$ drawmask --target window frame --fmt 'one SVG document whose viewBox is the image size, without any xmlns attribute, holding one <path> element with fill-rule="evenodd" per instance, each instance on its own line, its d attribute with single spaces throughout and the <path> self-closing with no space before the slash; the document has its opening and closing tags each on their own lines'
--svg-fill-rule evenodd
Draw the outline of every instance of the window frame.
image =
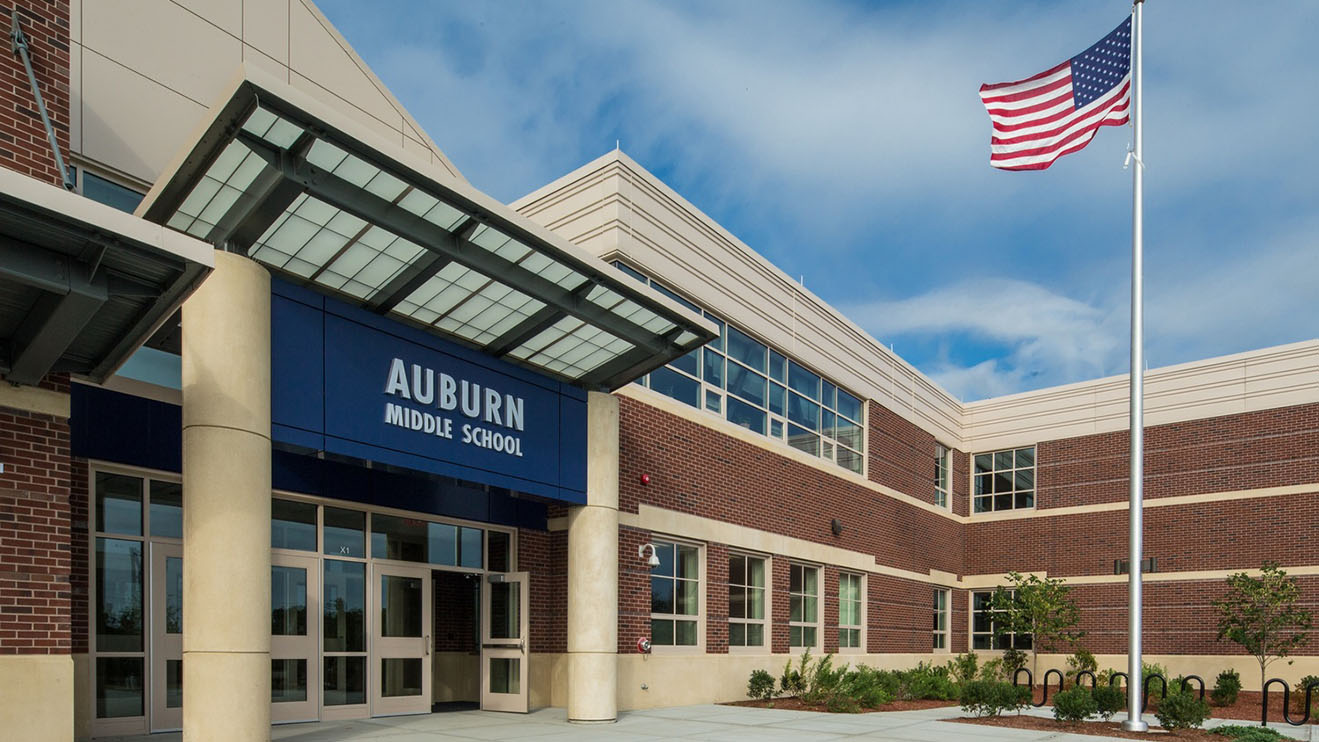
<svg viewBox="0 0 1319 742">
<path fill-rule="evenodd" d="M 970 510 L 972 515 L 983 515 L 998 512 L 1035 509 L 1037 505 L 1038 483 L 1037 479 L 1038 459 L 1038 447 L 1034 444 L 999 449 L 973 454 L 970 458 L 969 474 L 970 480 Z M 1010 467 L 999 467 L 998 462 L 1001 454 L 1012 454 L 1014 464 Z M 1000 492 L 996 483 L 1000 476 L 1006 476 L 1011 482 L 1011 488 Z M 1030 464 L 1026 466 L 1019 465 L 1017 453 L 1030 451 Z M 1019 486 L 1020 475 L 1029 471 L 1030 488 Z M 981 469 L 983 457 L 989 457 L 990 469 Z M 999 497 L 1007 497 L 1010 505 L 998 506 Z M 990 482 L 990 492 L 981 492 L 985 482 Z M 1029 504 L 1023 505 L 1017 503 L 1024 497 L 1029 497 Z M 988 508 L 982 509 L 981 502 L 989 503 Z"/>
<path fill-rule="evenodd" d="M 935 446 L 935 505 L 946 510 L 951 510 L 952 494 L 952 488 L 951 484 L 953 473 L 952 448 L 936 441 Z"/>
<path fill-rule="evenodd" d="M 762 573 L 765 584 L 758 588 L 763 592 L 762 619 L 734 617 L 731 610 L 731 592 L 736 586 L 748 590 L 757 588 L 749 584 L 734 583 L 732 579 L 731 564 L 728 582 L 730 604 L 728 622 L 730 627 L 728 646 L 729 653 L 751 653 L 762 654 L 770 651 L 772 643 L 772 570 L 773 566 L 771 557 L 761 554 L 737 551 L 730 551 L 728 555 L 730 561 L 739 558 L 745 560 L 745 570 L 753 559 L 762 562 Z M 762 642 L 756 645 L 746 644 L 733 644 L 731 640 L 731 626 L 734 624 L 762 626 Z"/>
<path fill-rule="evenodd" d="M 1005 635 L 1006 645 L 1000 643 L 1000 639 L 995 634 L 993 630 L 993 614 L 1002 612 L 992 609 L 976 610 L 976 597 L 980 595 L 987 596 L 987 600 L 991 600 L 997 589 L 989 590 L 976 590 L 968 592 L 968 651 L 1001 651 L 1011 648 L 1021 651 L 1033 651 L 1033 637 L 1029 634 L 1020 634 L 1013 632 Z M 990 614 L 990 628 L 988 632 L 975 630 L 975 621 L 977 614 Z M 976 637 L 988 636 L 988 646 L 976 647 Z M 1008 594 L 1015 595 L 1015 590 L 1007 589 Z"/>
<path fill-rule="evenodd" d="M 789 587 L 788 591 L 789 611 L 788 617 L 789 635 L 789 652 L 809 649 L 819 653 L 823 646 L 823 629 L 821 597 L 823 577 L 823 569 L 820 565 L 795 561 L 789 563 Z M 792 571 L 798 569 L 803 570 L 801 583 L 805 585 L 805 570 L 812 570 L 815 575 L 815 592 L 811 594 L 792 591 Z M 814 629 L 815 643 L 808 645 L 804 643 L 792 644 L 792 628 L 803 629 L 799 635 L 805 636 L 805 629 Z M 792 620 L 792 602 L 795 597 L 803 600 L 802 620 Z M 814 621 L 805 621 L 805 601 L 807 597 L 814 598 L 815 604 Z"/>
<path fill-rule="evenodd" d="M 936 653 L 951 654 L 951 592 L 948 588 L 933 587 L 933 599 L 932 651 Z M 939 620 L 941 615 L 943 619 L 941 623 Z M 942 629 L 939 628 L 942 622 Z"/>
<path fill-rule="evenodd" d="M 866 612 L 867 602 L 867 581 L 865 573 L 840 571 L 838 578 L 838 623 L 837 628 L 839 633 L 838 654 L 863 654 L 867 652 Z M 844 601 L 842 589 L 845 578 L 851 578 L 856 580 L 857 596 L 855 600 L 857 615 L 857 622 L 853 624 L 846 624 L 842 622 Z M 843 646 L 842 639 L 844 630 L 856 632 L 857 642 L 856 646 Z"/>
<path fill-rule="evenodd" d="M 667 579 L 675 581 L 675 609 L 676 607 L 676 583 L 680 578 L 676 577 L 677 547 L 693 548 L 696 552 L 697 562 L 696 592 L 697 598 L 697 612 L 695 616 L 685 614 L 648 612 L 649 621 L 660 620 L 682 621 L 695 620 L 696 642 L 690 645 L 664 644 L 656 644 L 652 623 L 648 623 L 647 630 L 651 645 L 651 654 L 675 653 L 679 654 L 704 653 L 706 644 L 705 633 L 706 600 L 703 587 L 706 583 L 706 551 L 705 544 L 668 536 L 655 534 L 647 543 L 653 544 L 658 554 L 661 544 L 668 544 L 675 547 L 675 574 Z M 655 577 L 667 577 L 662 575 L 656 575 L 647 570 L 648 588 Z M 648 589 L 648 593 L 654 592 Z"/>
</svg>

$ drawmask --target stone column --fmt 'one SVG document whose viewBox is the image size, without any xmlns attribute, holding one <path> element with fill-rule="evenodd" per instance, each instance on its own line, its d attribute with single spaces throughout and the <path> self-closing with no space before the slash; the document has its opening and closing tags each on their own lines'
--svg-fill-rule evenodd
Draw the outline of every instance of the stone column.
<svg viewBox="0 0 1319 742">
<path fill-rule="evenodd" d="M 183 630 L 183 739 L 187 742 L 256 742 L 270 739 L 270 615 L 271 419 L 270 278 L 265 269 L 245 257 L 217 251 L 214 271 L 183 306 L 182 338 L 183 458 Z"/>
<path fill-rule="evenodd" d="M 587 471 L 587 506 L 570 508 L 568 519 L 568 720 L 580 722 L 611 722 L 617 718 L 618 520 L 619 456 L 619 411 L 617 398 L 609 394 L 592 392 L 588 396 Z"/>
</svg>

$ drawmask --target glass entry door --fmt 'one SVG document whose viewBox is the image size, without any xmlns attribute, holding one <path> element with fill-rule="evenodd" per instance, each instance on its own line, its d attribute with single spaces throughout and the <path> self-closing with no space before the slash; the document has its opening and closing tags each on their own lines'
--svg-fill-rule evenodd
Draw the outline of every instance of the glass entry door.
<svg viewBox="0 0 1319 742">
<path fill-rule="evenodd" d="M 527 713 L 528 709 L 528 640 L 529 577 L 527 572 L 489 573 L 483 583 L 482 595 L 481 708 L 485 710 Z"/>
<path fill-rule="evenodd" d="M 151 630 L 150 717 L 149 729 L 153 732 L 178 730 L 182 728 L 182 634 L 183 629 L 182 600 L 183 575 L 182 570 L 182 544 L 151 543 L 150 547 L 151 561 L 150 620 L 148 624 Z"/>
<path fill-rule="evenodd" d="M 430 568 L 374 564 L 372 570 L 376 612 L 374 624 L 371 677 L 372 716 L 430 712 L 432 703 L 431 674 L 432 588 Z"/>
<path fill-rule="evenodd" d="M 271 585 L 271 718 L 273 723 L 312 721 L 318 718 L 318 696 L 320 673 L 318 630 L 321 613 L 319 597 L 320 562 L 317 558 L 272 553 Z"/>
</svg>

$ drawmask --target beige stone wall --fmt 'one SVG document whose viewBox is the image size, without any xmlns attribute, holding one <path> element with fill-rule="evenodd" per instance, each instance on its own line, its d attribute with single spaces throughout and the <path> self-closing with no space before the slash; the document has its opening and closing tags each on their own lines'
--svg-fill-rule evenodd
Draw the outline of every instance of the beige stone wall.
<svg viewBox="0 0 1319 742">
<path fill-rule="evenodd" d="M 244 65 L 259 68 L 331 105 L 370 129 L 460 178 L 461 174 L 317 8 L 307 0 L 72 0 L 70 148 L 76 160 L 86 160 L 144 186 L 154 182 L 192 133 L 207 117 L 207 112 Z"/>
<path fill-rule="evenodd" d="M 73 706 L 74 662 L 69 654 L 59 655 L 0 655 L 0 732 L 5 739 L 20 740 L 27 742 L 64 742 L 74 737 L 74 710 Z"/>
</svg>

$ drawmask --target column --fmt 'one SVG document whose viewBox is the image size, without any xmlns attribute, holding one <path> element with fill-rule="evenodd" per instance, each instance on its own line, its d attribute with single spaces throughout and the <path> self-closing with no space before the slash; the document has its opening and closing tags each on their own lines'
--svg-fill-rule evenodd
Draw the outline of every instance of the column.
<svg viewBox="0 0 1319 742">
<path fill-rule="evenodd" d="M 617 714 L 618 512 L 619 464 L 619 411 L 617 398 L 609 394 L 591 392 L 588 397 L 587 472 L 587 505 L 571 508 L 568 517 L 568 620 L 567 629 L 568 671 L 568 720 L 578 722 L 613 722 Z"/>
<path fill-rule="evenodd" d="M 265 269 L 243 256 L 217 251 L 214 271 L 184 305 L 182 318 L 183 474 L 184 512 L 183 613 L 183 739 L 187 742 L 256 742 L 270 739 L 270 546 L 271 482 L 270 276 Z"/>
</svg>

